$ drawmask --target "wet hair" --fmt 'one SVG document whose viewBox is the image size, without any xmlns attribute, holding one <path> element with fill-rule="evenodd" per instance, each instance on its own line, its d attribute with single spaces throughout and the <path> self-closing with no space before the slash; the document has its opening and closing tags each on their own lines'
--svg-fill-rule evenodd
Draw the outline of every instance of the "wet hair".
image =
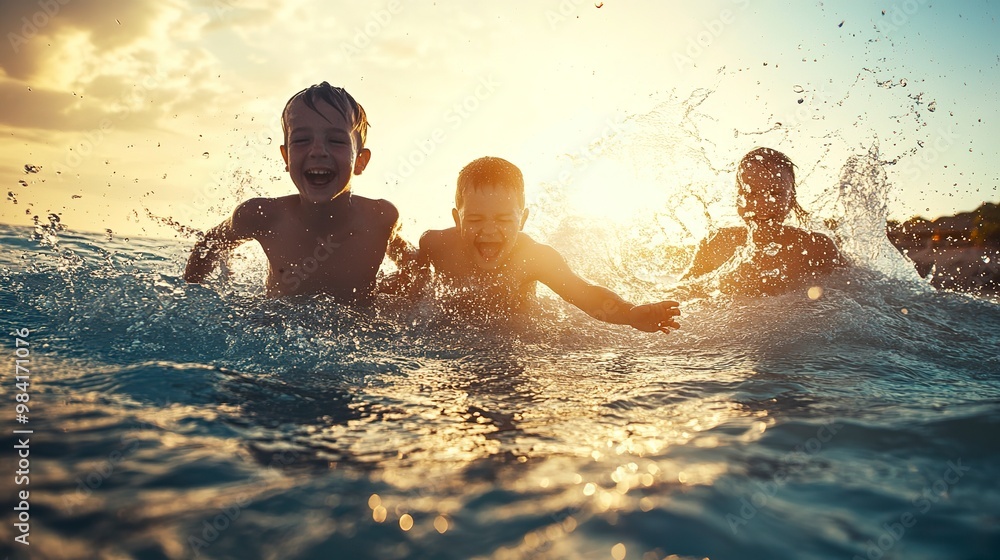
<svg viewBox="0 0 1000 560">
<path fill-rule="evenodd" d="M 781 152 L 768 147 L 757 147 L 746 154 L 739 163 L 737 171 L 737 185 L 741 192 L 749 191 L 743 180 L 743 176 L 748 167 L 755 164 L 763 165 L 773 170 L 777 173 L 787 173 L 791 176 L 790 209 L 799 223 L 804 223 L 807 218 L 808 214 L 797 201 L 796 194 L 795 165 L 788 156 Z"/>
<path fill-rule="evenodd" d="M 288 134 L 287 113 L 292 103 L 297 99 L 301 98 L 308 108 L 321 114 L 316 106 L 318 100 L 326 103 L 335 108 L 348 122 L 352 123 L 351 132 L 355 134 L 359 150 L 365 145 L 369 125 L 366 114 L 362 106 L 343 88 L 333 86 L 325 81 L 320 84 L 316 84 L 302 90 L 292 96 L 286 104 L 281 116 L 281 122 L 286 145 L 288 141 Z"/>
<path fill-rule="evenodd" d="M 475 160 L 466 165 L 459 174 L 455 199 L 456 208 L 462 208 L 464 204 L 465 194 L 470 191 L 486 186 L 495 186 L 515 194 L 522 208 L 525 203 L 524 182 L 522 173 L 518 167 L 508 161 L 501 158 L 487 156 Z"/>
</svg>

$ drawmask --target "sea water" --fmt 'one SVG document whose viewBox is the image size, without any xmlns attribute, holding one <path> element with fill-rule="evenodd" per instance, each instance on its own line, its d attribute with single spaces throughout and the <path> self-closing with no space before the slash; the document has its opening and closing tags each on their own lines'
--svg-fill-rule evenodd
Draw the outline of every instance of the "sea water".
<svg viewBox="0 0 1000 560">
<path fill-rule="evenodd" d="M 845 134 L 807 136 L 808 116 L 761 134 L 703 132 L 711 118 L 697 110 L 711 94 L 701 91 L 615 124 L 616 133 L 573 157 L 565 180 L 530 187 L 530 234 L 558 248 L 575 271 L 635 301 L 680 300 L 682 329 L 657 335 L 599 323 L 540 289 L 542 310 L 523 325 L 484 319 L 456 324 L 430 299 L 411 304 L 382 299 L 369 309 L 345 308 L 321 296 L 268 299 L 263 294 L 264 259 L 259 249 L 248 243 L 209 285 L 188 285 L 181 279 L 192 231 L 179 223 L 182 239 L 164 240 L 77 233 L 51 216 L 34 228 L 0 227 L 0 306 L 7 359 L 0 387 L 0 554 L 28 558 L 433 558 L 992 559 L 1000 552 L 1000 300 L 933 290 L 885 237 L 890 184 L 884 170 L 903 156 L 879 154 L 877 144 L 838 160 L 829 146 Z M 831 277 L 777 296 L 753 298 L 722 293 L 718 279 L 679 281 L 699 238 L 735 216 L 734 164 L 749 138 L 778 148 L 828 145 L 822 161 L 798 161 L 799 199 L 812 214 L 805 226 L 832 236 L 851 264 Z M 28 384 L 16 384 L 18 353 L 27 355 Z M 233 194 L 255 191 L 240 174 Z M 25 446 L 28 473 L 16 476 Z"/>
<path fill-rule="evenodd" d="M 877 239 L 849 251 L 856 266 L 838 272 L 818 290 L 795 290 L 777 297 L 741 298 L 673 282 L 690 251 L 675 250 L 675 268 L 651 280 L 637 254 L 610 243 L 619 290 L 638 299 L 673 297 L 682 301 L 682 328 L 664 336 L 601 323 L 543 294 L 543 312 L 518 328 L 486 321 L 466 326 L 441 320 L 432 301 L 409 306 L 384 300 L 371 309 L 348 309 L 319 296 L 269 300 L 261 294 L 261 260 L 237 261 L 221 282 L 187 286 L 180 277 L 190 242 L 74 233 L 54 223 L 36 228 L 0 227 L 0 300 L 7 361 L 0 391 L 3 419 L 0 546 L 19 558 L 665 558 L 821 558 L 990 559 L 1000 554 L 1000 304 L 994 300 L 934 290 L 906 270 L 904 257 L 880 253 Z M 16 338 L 30 349 L 27 423 L 14 422 Z M 15 485 L 16 448 L 25 436 L 12 430 L 30 429 L 30 485 Z M 578 270 L 606 270 L 603 257 L 587 260 L 567 244 L 560 246 Z M 17 515 L 28 516 L 30 547 L 18 543 Z M 31 490 L 27 512 L 19 499 L 19 490 Z"/>
</svg>

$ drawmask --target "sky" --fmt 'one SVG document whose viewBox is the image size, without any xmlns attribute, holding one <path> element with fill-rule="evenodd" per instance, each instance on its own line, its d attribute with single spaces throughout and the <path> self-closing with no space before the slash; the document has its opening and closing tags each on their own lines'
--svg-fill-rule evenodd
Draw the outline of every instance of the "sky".
<svg viewBox="0 0 1000 560">
<path fill-rule="evenodd" d="M 321 80 L 345 87 L 366 108 L 372 163 L 352 183 L 355 194 L 391 200 L 401 211 L 405 236 L 415 240 L 424 229 L 450 226 L 456 176 L 463 165 L 484 154 L 503 157 L 522 167 L 534 216 L 566 214 L 624 222 L 639 208 L 684 208 L 693 193 L 720 222 L 734 219 L 733 167 L 742 155 L 759 144 L 786 151 L 800 168 L 800 203 L 820 206 L 842 183 L 842 167 L 851 155 L 873 154 L 885 171 L 889 218 L 934 217 L 1000 201 L 1000 110 L 995 100 L 1000 84 L 1000 8 L 986 1 L 858 0 L 789 3 L 763 0 L 645 1 L 516 0 L 500 3 L 387 1 L 139 0 L 127 3 L 89 0 L 0 2 L 0 179 L 9 193 L 0 208 L 0 223 L 26 225 L 54 213 L 68 229 L 186 239 L 226 218 L 240 201 L 253 196 L 280 196 L 296 192 L 280 160 L 280 112 L 290 95 Z"/>
</svg>

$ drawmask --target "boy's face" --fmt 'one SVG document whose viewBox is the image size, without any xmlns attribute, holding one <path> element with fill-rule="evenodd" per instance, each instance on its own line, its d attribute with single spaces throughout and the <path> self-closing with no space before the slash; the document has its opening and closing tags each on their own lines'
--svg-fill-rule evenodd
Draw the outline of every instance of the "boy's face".
<svg viewBox="0 0 1000 560">
<path fill-rule="evenodd" d="M 792 173 L 787 170 L 773 168 L 761 165 L 756 165 L 740 171 L 743 184 L 740 186 L 738 213 L 745 221 L 760 224 L 781 224 L 789 214 L 792 204 L 792 194 L 794 187 Z"/>
<path fill-rule="evenodd" d="M 509 190 L 490 185 L 467 190 L 462 207 L 453 209 L 453 217 L 462 239 L 466 253 L 479 268 L 490 270 L 495 269 L 507 261 L 513 250 L 519 232 L 527 219 L 528 213 L 516 195 Z"/>
<path fill-rule="evenodd" d="M 319 99 L 315 104 L 317 111 L 310 109 L 301 97 L 293 100 L 286 113 L 287 133 L 286 144 L 280 147 L 287 171 L 298 190 L 303 201 L 318 203 L 327 202 L 350 190 L 351 174 L 360 174 L 366 166 L 370 157 L 370 151 L 364 148 L 358 150 L 351 123 L 335 108 Z"/>
</svg>

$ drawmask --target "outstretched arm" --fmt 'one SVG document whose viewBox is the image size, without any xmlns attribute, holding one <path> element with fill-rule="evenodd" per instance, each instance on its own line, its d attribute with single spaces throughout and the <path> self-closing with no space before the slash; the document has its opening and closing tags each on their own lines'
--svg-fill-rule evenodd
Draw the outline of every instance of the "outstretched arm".
<svg viewBox="0 0 1000 560">
<path fill-rule="evenodd" d="M 260 199 L 252 199 L 240 205 L 236 209 L 231 217 L 207 232 L 202 240 L 198 241 L 191 252 L 184 274 L 185 281 L 192 283 L 201 283 L 213 270 L 217 262 L 223 258 L 230 251 L 244 242 L 253 238 L 263 219 L 263 206 L 264 202 Z"/>
<path fill-rule="evenodd" d="M 628 325 L 646 332 L 669 332 L 670 328 L 680 328 L 675 319 L 679 314 L 677 302 L 666 301 L 645 305 L 633 305 L 610 290 L 590 283 L 576 275 L 569 267 L 564 258 L 555 250 L 548 246 L 538 245 L 532 262 L 536 279 L 549 287 L 564 299 L 596 319 L 610 323 Z"/>
</svg>

